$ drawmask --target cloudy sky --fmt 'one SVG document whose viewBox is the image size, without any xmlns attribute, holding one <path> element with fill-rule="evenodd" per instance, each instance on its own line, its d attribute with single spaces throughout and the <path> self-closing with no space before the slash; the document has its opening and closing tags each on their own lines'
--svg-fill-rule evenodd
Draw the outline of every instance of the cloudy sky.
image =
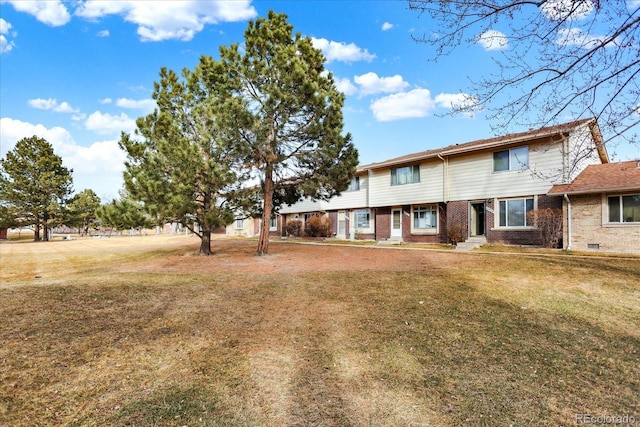
<svg viewBox="0 0 640 427">
<path fill-rule="evenodd" d="M 464 98 L 470 79 L 493 69 L 492 55 L 510 46 L 499 29 L 477 36 L 477 44 L 464 47 L 451 56 L 432 63 L 433 54 L 426 45 L 414 42 L 411 37 L 430 33 L 428 18 L 408 10 L 406 2 L 397 0 L 377 1 L 204 1 L 25 1 L 0 1 L 0 153 L 2 157 L 23 137 L 37 135 L 49 141 L 66 166 L 74 170 L 74 187 L 77 192 L 90 187 L 105 201 L 116 196 L 121 187 L 124 156 L 116 144 L 121 132 L 133 132 L 137 117 L 150 113 L 154 107 L 151 94 L 161 66 L 173 69 L 194 68 L 202 54 L 217 57 L 218 47 L 242 41 L 248 20 L 266 15 L 270 9 L 287 14 L 294 30 L 312 38 L 315 46 L 323 51 L 339 87 L 347 96 L 345 107 L 345 131 L 350 132 L 360 153 L 361 163 L 369 163 L 419 151 L 494 136 L 482 112 L 470 116 L 444 117 L 451 106 Z M 622 147 L 617 154 L 618 161 L 638 156 L 637 147 Z"/>
</svg>

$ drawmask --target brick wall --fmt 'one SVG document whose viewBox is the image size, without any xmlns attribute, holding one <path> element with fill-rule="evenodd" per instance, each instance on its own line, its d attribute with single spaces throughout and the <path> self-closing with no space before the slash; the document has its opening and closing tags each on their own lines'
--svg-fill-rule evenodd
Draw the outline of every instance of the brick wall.
<svg viewBox="0 0 640 427">
<path fill-rule="evenodd" d="M 381 208 L 375 208 L 375 240 L 384 240 L 390 238 L 391 218 L 391 207 L 383 207 Z"/>
<path fill-rule="evenodd" d="M 602 194 L 593 195 L 571 196 L 571 209 L 572 233 L 571 250 L 589 250 L 589 244 L 598 244 L 600 251 L 628 253 L 640 253 L 640 225 L 606 225 L 607 218 L 603 218 Z M 564 234 L 566 240 L 568 231 L 566 224 L 566 212 Z"/>
</svg>

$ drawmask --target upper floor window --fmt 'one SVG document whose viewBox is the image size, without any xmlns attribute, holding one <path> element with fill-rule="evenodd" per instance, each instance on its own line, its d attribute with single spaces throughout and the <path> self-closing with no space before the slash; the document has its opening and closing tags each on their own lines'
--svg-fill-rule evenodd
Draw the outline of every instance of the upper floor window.
<svg viewBox="0 0 640 427">
<path fill-rule="evenodd" d="M 420 182 L 420 165 L 414 165 L 410 166 L 395 168 L 391 168 L 391 185 L 400 185 Z"/>
<path fill-rule="evenodd" d="M 235 228 L 238 229 L 243 229 L 244 225 L 244 220 L 242 219 L 236 219 L 236 223 Z"/>
<path fill-rule="evenodd" d="M 612 223 L 635 222 L 640 222 L 640 194 L 633 194 L 635 195 L 613 196 L 608 196 L 609 222 Z"/>
<path fill-rule="evenodd" d="M 520 199 L 515 199 L 499 200 L 499 227 L 523 227 L 533 225 L 528 223 L 527 214 L 534 209 L 534 198 L 524 198 Z"/>
<path fill-rule="evenodd" d="M 347 190 L 348 191 L 359 191 L 360 189 L 360 178 L 359 176 L 355 176 L 351 181 Z"/>
<path fill-rule="evenodd" d="M 528 147 L 519 147 L 507 150 L 493 152 L 493 168 L 494 172 L 503 171 L 528 169 L 529 165 Z"/>
</svg>

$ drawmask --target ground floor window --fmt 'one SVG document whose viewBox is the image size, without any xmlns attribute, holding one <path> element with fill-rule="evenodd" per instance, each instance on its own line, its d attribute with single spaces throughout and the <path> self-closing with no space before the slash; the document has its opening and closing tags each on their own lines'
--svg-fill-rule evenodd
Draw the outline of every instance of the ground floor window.
<svg viewBox="0 0 640 427">
<path fill-rule="evenodd" d="M 238 229 L 243 229 L 244 220 L 242 219 L 236 219 L 236 224 L 235 228 Z"/>
<path fill-rule="evenodd" d="M 417 206 L 413 208 L 413 228 L 417 230 L 424 230 L 433 229 L 437 227 L 437 209 L 435 205 L 429 205 L 425 206 Z"/>
<path fill-rule="evenodd" d="M 269 226 L 270 230 L 274 230 L 277 229 L 277 219 L 276 215 L 272 215 L 270 218 L 269 222 Z"/>
<path fill-rule="evenodd" d="M 357 229 L 366 229 L 370 228 L 371 224 L 371 214 L 370 209 L 362 209 L 354 211 L 355 227 Z"/>
<path fill-rule="evenodd" d="M 609 223 L 640 222 L 640 194 L 633 195 L 608 196 Z"/>
<path fill-rule="evenodd" d="M 517 199 L 499 200 L 499 227 L 523 227 L 533 225 L 528 223 L 527 214 L 534 209 L 534 198 L 521 198 Z"/>
</svg>

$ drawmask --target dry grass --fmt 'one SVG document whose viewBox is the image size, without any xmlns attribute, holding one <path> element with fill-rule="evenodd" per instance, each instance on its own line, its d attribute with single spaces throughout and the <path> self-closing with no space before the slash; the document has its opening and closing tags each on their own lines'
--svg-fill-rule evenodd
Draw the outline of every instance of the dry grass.
<svg viewBox="0 0 640 427">
<path fill-rule="evenodd" d="M 305 425 L 342 426 L 576 425 L 576 414 L 640 416 L 640 264 L 637 259 L 524 256 L 338 246 L 273 244 L 270 257 L 252 257 L 255 241 L 215 240 L 216 255 L 206 258 L 193 256 L 199 244 L 194 238 L 150 236 L 43 243 L 5 243 L 0 245 L 0 425 L 75 425 L 258 426 Z"/>
</svg>

